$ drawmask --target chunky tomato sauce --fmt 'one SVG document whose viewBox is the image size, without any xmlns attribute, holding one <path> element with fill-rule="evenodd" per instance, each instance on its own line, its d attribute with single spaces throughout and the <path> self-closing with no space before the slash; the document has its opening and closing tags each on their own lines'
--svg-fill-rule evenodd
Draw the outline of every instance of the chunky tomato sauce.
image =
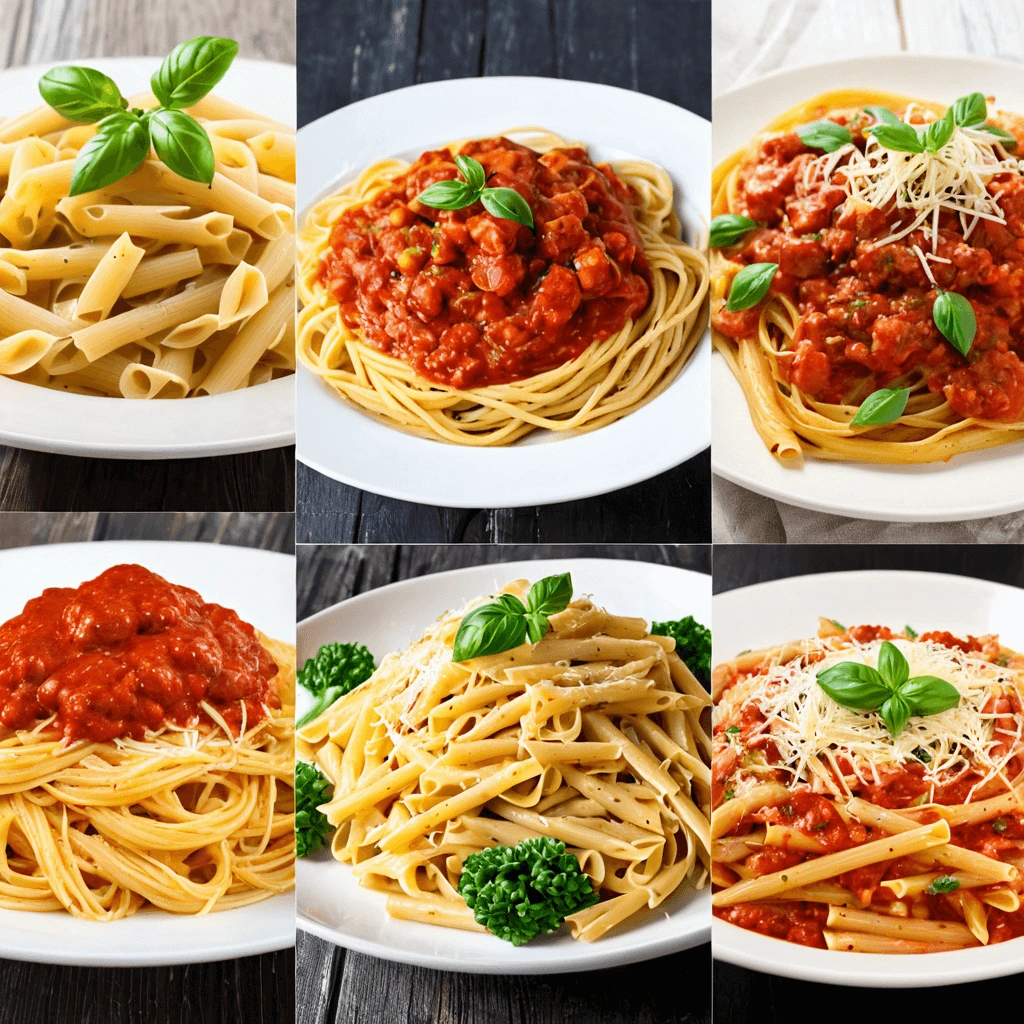
<svg viewBox="0 0 1024 1024">
<path fill-rule="evenodd" d="M 204 602 L 195 590 L 173 585 L 139 565 L 117 565 L 77 588 L 50 588 L 28 603 L 22 613 L 0 626 L 0 726 L 10 730 L 30 729 L 40 720 L 56 715 L 56 725 L 66 740 L 105 741 L 120 737 L 139 739 L 169 723 L 187 728 L 212 720 L 199 705 L 207 702 L 237 734 L 244 716 L 248 727 L 266 718 L 266 707 L 281 707 L 272 680 L 279 670 L 253 629 L 232 610 Z"/>
<path fill-rule="evenodd" d="M 846 821 L 836 809 L 835 801 L 800 784 L 781 804 L 762 807 L 743 819 L 730 835 L 738 837 L 770 823 L 795 829 L 819 845 L 821 855 L 849 848 L 886 835 L 854 820 Z M 878 782 L 857 784 L 854 794 L 874 804 L 891 809 L 905 809 L 930 799 L 939 804 L 964 804 L 984 775 L 973 768 L 932 784 L 924 779 L 924 764 L 894 764 L 878 771 Z M 798 901 L 764 901 L 713 908 L 716 916 L 749 930 L 809 946 L 827 948 L 824 936 L 828 907 L 822 904 Z M 716 720 L 713 765 L 713 802 L 716 807 L 731 797 L 730 781 L 746 750 L 760 750 L 769 764 L 780 763 L 773 742 L 757 729 L 765 719 L 756 705 L 744 704 L 736 718 Z M 951 827 L 951 843 L 999 860 L 1019 861 L 1024 845 L 1024 813 L 1006 813 L 993 820 Z M 879 862 L 838 876 L 837 882 L 855 895 L 865 907 L 893 902 L 897 899 L 881 882 L 922 873 L 922 867 L 909 858 Z M 819 855 L 781 845 L 763 847 L 745 858 L 744 865 L 758 876 L 782 870 Z M 999 650 L 997 637 L 961 638 L 945 630 L 921 634 L 920 639 L 992 658 Z M 1024 909 L 1012 914 L 989 907 L 988 920 L 991 943 L 1024 935 Z M 961 921 L 962 917 L 946 895 L 925 893 L 913 898 L 927 906 L 930 918 Z M 885 626 L 860 625 L 848 627 L 848 634 L 861 643 L 898 637 Z M 1009 692 L 983 709 L 1003 716 L 1024 714 L 1019 695 Z M 1004 774 L 1012 780 L 1024 769 L 1024 757 L 1015 757 L 1007 764 Z M 922 824 L 937 821 L 940 815 L 930 810 L 914 816 Z M 774 772 L 776 781 L 788 785 L 790 774 L 780 769 Z M 853 771 L 844 757 L 838 757 L 839 769 L 850 775 Z M 1016 727 L 1006 723 L 1007 742 L 1016 740 Z"/>
<path fill-rule="evenodd" d="M 487 187 L 514 189 L 530 204 L 535 229 L 489 214 L 479 202 L 452 212 L 424 206 L 415 200 L 430 184 L 459 177 L 450 149 L 427 152 L 371 201 L 346 211 L 334 227 L 319 278 L 339 304 L 343 322 L 380 351 L 408 362 L 423 379 L 462 389 L 510 383 L 559 366 L 579 356 L 594 341 L 610 337 L 645 308 L 650 295 L 649 272 L 633 212 L 640 200 L 607 164 L 592 164 L 583 148 L 554 149 L 542 155 L 501 137 L 467 143 L 460 152 L 479 161 L 487 173 Z"/>
<path fill-rule="evenodd" d="M 933 322 L 932 307 L 937 297 L 912 246 L 931 253 L 931 241 L 919 230 L 893 243 L 874 248 L 872 244 L 910 222 L 913 211 L 873 208 L 846 202 L 842 163 L 827 182 L 804 183 L 804 169 L 822 152 L 805 146 L 794 131 L 765 140 L 756 161 L 741 171 L 737 210 L 759 222 L 758 229 L 745 237 L 728 257 L 739 263 L 771 262 L 779 265 L 770 289 L 795 301 L 801 315 L 791 349 L 781 355 L 781 372 L 801 391 L 823 402 L 859 405 L 872 391 L 891 386 L 905 386 L 907 375 L 923 375 L 931 392 L 943 395 L 957 415 L 1012 423 L 1024 417 L 1024 176 L 999 174 L 987 185 L 1006 218 L 1005 225 L 983 219 L 966 240 L 958 216 L 943 210 L 936 255 L 947 262 L 929 262 L 938 287 L 966 295 L 977 319 L 977 335 L 966 359 L 943 338 Z M 714 316 L 716 329 L 737 340 L 757 333 L 759 307 L 730 313 L 722 307 Z M 875 121 L 865 113 L 856 122 L 834 113 L 830 118 L 848 127 L 855 143 L 863 149 L 863 130 Z"/>
</svg>

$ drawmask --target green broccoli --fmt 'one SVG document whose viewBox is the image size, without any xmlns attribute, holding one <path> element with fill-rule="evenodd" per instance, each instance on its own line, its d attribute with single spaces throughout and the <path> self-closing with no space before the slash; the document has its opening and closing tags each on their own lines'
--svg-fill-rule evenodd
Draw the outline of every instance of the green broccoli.
<svg viewBox="0 0 1024 1024">
<path fill-rule="evenodd" d="M 325 815 L 316 808 L 330 800 L 330 783 L 315 765 L 297 760 L 295 768 L 295 800 L 296 804 L 295 825 L 297 856 L 304 857 L 316 852 L 324 846 L 332 829 Z"/>
<path fill-rule="evenodd" d="M 711 638 L 711 630 L 698 622 L 691 616 L 678 620 L 652 623 L 651 634 L 670 636 L 676 640 L 676 652 L 692 671 L 695 677 L 706 686 L 710 684 Z"/>
<path fill-rule="evenodd" d="M 474 914 L 475 920 L 500 938 L 518 946 L 528 942 L 539 934 L 555 931 L 566 917 L 598 902 L 600 896 L 594 890 L 587 875 L 583 873 L 575 856 L 565 853 L 565 844 L 549 837 L 524 839 L 514 847 L 498 846 L 485 849 L 466 858 L 457 888 Z"/>
<path fill-rule="evenodd" d="M 308 659 L 297 674 L 297 682 L 318 699 L 312 709 L 299 719 L 297 726 L 301 727 L 317 717 L 340 697 L 349 692 L 371 676 L 376 667 L 373 656 L 365 646 L 353 643 L 334 643 L 321 646 L 315 657 Z"/>
</svg>

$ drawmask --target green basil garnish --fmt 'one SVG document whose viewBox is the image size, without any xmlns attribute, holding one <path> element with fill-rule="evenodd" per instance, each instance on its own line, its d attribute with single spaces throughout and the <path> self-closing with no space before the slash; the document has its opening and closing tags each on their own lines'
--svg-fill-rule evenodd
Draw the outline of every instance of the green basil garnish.
<svg viewBox="0 0 1024 1024">
<path fill-rule="evenodd" d="M 951 113 L 956 125 L 963 127 L 973 127 L 981 124 L 987 119 L 987 103 L 984 95 L 979 92 L 974 92 L 966 96 L 957 99 L 947 113 Z"/>
<path fill-rule="evenodd" d="M 801 140 L 806 146 L 822 150 L 826 152 L 832 152 L 852 142 L 851 134 L 847 128 L 829 120 L 822 120 L 797 127 L 797 133 Z"/>
<path fill-rule="evenodd" d="M 960 354 L 966 357 L 972 346 L 977 330 L 977 321 L 971 304 L 964 296 L 954 292 L 949 292 L 939 289 L 937 298 L 933 306 L 932 312 L 934 323 L 940 332 Z"/>
<path fill-rule="evenodd" d="M 896 124 L 881 123 L 868 128 L 865 133 L 871 135 L 884 147 L 891 150 L 914 153 L 920 153 L 924 151 L 924 145 L 914 127 L 903 122 Z"/>
<path fill-rule="evenodd" d="M 565 609 L 572 598 L 572 585 L 570 573 L 541 579 L 530 587 L 525 606 L 520 599 L 510 594 L 499 595 L 494 601 L 475 608 L 464 617 L 457 632 L 453 649 L 453 662 L 461 662 L 486 655 L 500 653 L 522 645 L 529 638 L 531 643 L 538 643 L 550 628 L 549 617 Z"/>
<path fill-rule="evenodd" d="M 39 88 L 43 99 L 56 111 L 69 120 L 82 123 L 94 123 L 125 108 L 128 102 L 123 99 L 115 82 L 105 74 L 90 68 L 66 66 L 51 69 L 40 79 Z"/>
<path fill-rule="evenodd" d="M 861 405 L 851 422 L 851 426 L 879 426 L 893 422 L 901 417 L 909 400 L 910 388 L 891 388 L 878 390 L 869 395 Z"/>
<path fill-rule="evenodd" d="M 931 675 L 909 678 L 909 664 L 900 650 L 888 640 L 880 646 L 877 669 L 858 662 L 841 662 L 816 674 L 818 685 L 841 706 L 858 711 L 877 711 L 893 739 L 904 731 L 911 716 L 927 716 L 951 709 L 960 702 L 960 694 L 952 684 Z"/>
<path fill-rule="evenodd" d="M 908 625 L 904 625 L 904 630 L 905 634 L 912 639 L 917 639 L 918 635 L 918 632 Z"/>
<path fill-rule="evenodd" d="M 466 180 L 451 179 L 434 183 L 416 197 L 417 201 L 428 207 L 450 210 L 462 209 L 480 200 L 486 211 L 496 217 L 508 219 L 532 229 L 535 223 L 530 206 L 518 192 L 509 188 L 485 188 L 486 172 L 482 165 L 474 158 L 460 154 L 454 158 L 457 168 Z"/>
<path fill-rule="evenodd" d="M 1016 150 L 1018 146 L 1018 141 L 1016 137 L 1003 129 L 993 125 L 987 124 L 977 126 L 978 129 L 994 135 L 1000 142 L 1006 150 L 1011 151 Z"/>
<path fill-rule="evenodd" d="M 953 112 L 950 108 L 943 117 L 928 124 L 920 132 L 921 140 L 926 150 L 932 153 L 936 153 L 949 142 L 955 128 Z"/>
<path fill-rule="evenodd" d="M 229 69 L 238 52 L 238 43 L 234 40 L 209 36 L 200 36 L 178 44 L 165 59 L 160 68 L 151 78 L 151 89 L 164 107 L 178 109 L 194 105 L 211 91 L 221 80 Z"/>
<path fill-rule="evenodd" d="M 82 148 L 75 162 L 69 192 L 71 197 L 106 187 L 128 175 L 140 166 L 150 152 L 150 139 L 146 126 L 135 116 L 126 112 L 119 112 L 104 118 L 99 124 L 97 132 Z"/>
<path fill-rule="evenodd" d="M 210 184 L 215 174 L 215 161 L 210 138 L 200 123 L 179 108 L 196 103 L 223 78 L 239 49 L 236 41 L 214 37 L 199 37 L 177 45 L 151 80 L 152 88 L 162 105 L 152 110 L 128 109 L 114 80 L 94 69 L 70 66 L 52 69 L 39 80 L 39 91 L 46 102 L 65 117 L 80 123 L 98 123 L 97 134 L 84 145 L 76 159 L 69 193 L 72 197 L 111 185 L 139 167 L 153 147 L 158 157 L 176 174 L 189 180 Z"/>
<path fill-rule="evenodd" d="M 1007 832 L 1008 824 L 1006 820 L 1002 818 L 998 818 L 993 821 L 992 826 L 993 830 L 998 834 L 1001 834 Z"/>
<path fill-rule="evenodd" d="M 755 263 L 744 267 L 733 279 L 725 308 L 729 311 L 738 311 L 753 307 L 765 296 L 778 269 L 778 263 Z"/>
<path fill-rule="evenodd" d="M 924 890 L 928 895 L 946 894 L 954 892 L 960 888 L 960 884 L 958 880 L 951 876 L 937 876 Z"/>
<path fill-rule="evenodd" d="M 879 123 L 893 125 L 899 125 L 904 123 L 894 112 L 887 108 L 882 106 L 869 106 L 864 108 L 865 112 L 869 114 Z"/>
<path fill-rule="evenodd" d="M 710 222 L 709 243 L 711 247 L 725 247 L 733 245 L 740 241 L 749 231 L 757 227 L 757 222 L 746 216 L 735 214 L 718 215 Z"/>
</svg>

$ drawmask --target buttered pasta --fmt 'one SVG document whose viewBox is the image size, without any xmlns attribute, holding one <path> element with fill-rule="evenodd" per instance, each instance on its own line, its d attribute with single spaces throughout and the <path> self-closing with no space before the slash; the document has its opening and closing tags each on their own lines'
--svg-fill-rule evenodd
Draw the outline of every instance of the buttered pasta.
<svg viewBox="0 0 1024 1024">
<path fill-rule="evenodd" d="M 463 618 L 483 601 L 444 615 L 407 649 L 388 655 L 374 675 L 298 731 L 298 756 L 315 763 L 333 785 L 333 796 L 320 808 L 335 829 L 331 849 L 335 859 L 348 864 L 360 884 L 385 894 L 387 912 L 395 917 L 472 930 L 483 930 L 458 890 L 463 865 L 473 854 L 540 836 L 563 842 L 588 877 L 600 900 L 565 919 L 574 938 L 591 942 L 645 909 L 659 906 L 682 885 L 704 886 L 709 872 L 709 738 L 700 720 L 711 700 L 676 652 L 671 638 L 651 635 L 644 620 L 610 614 L 584 598 L 550 616 L 550 631 L 538 642 L 521 644 L 506 651 L 453 662 L 453 646 Z M 500 593 L 525 598 L 528 584 L 516 580 Z"/>
</svg>

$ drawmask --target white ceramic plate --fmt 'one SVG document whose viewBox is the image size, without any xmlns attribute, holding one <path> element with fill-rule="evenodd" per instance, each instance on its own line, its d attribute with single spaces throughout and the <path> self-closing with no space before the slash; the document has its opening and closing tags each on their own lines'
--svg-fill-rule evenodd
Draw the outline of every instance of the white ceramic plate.
<svg viewBox="0 0 1024 1024">
<path fill-rule="evenodd" d="M 133 401 L 62 393 L 0 377 L 0 444 L 68 455 L 149 459 L 213 456 L 262 450 L 294 443 L 294 376 L 224 395 L 177 401 Z M 217 94 L 287 124 L 295 124 L 295 68 L 283 64 L 237 59 L 216 90 Z M 38 90 L 38 79 L 54 65 L 45 64 L 0 72 L 0 119 L 26 111 L 42 103 Z M 150 77 L 160 64 L 159 57 L 82 59 L 65 61 L 95 68 L 112 76 L 126 96 L 148 90 Z"/>
<path fill-rule="evenodd" d="M 454 507 L 514 507 L 558 502 L 604 493 L 642 481 L 674 467 L 710 444 L 708 377 L 710 344 L 704 339 L 671 387 L 652 403 L 613 424 L 579 436 L 532 435 L 520 443 L 500 449 L 474 449 L 410 436 L 345 403 L 313 374 L 301 367 L 298 377 L 298 459 L 327 476 L 376 493 L 415 502 Z M 641 94 L 601 85 L 552 79 L 500 77 L 445 81 L 410 87 L 360 101 L 305 126 L 299 134 L 298 206 L 301 212 L 351 179 L 374 160 L 393 155 L 412 161 L 424 151 L 456 138 L 487 136 L 519 125 L 540 125 L 587 144 L 592 158 L 601 161 L 637 157 L 658 163 L 671 173 L 687 240 L 695 244 L 704 235 L 709 199 L 710 123 L 680 108 Z"/>
<path fill-rule="evenodd" d="M 956 457 L 952 462 L 920 466 L 880 466 L 806 459 L 802 467 L 783 467 L 769 454 L 753 426 L 743 393 L 720 354 L 713 357 L 713 471 L 733 482 L 777 500 L 805 508 L 866 519 L 914 522 L 955 521 L 996 515 L 1024 509 L 1024 443 Z M 849 60 L 779 72 L 716 97 L 714 107 L 713 159 L 716 164 L 746 143 L 773 118 L 798 102 L 831 89 L 860 86 L 897 92 L 947 103 L 972 90 L 995 96 L 998 106 L 1024 113 L 1024 74 L 1020 65 L 973 57 L 946 57 L 900 54 Z"/>
<path fill-rule="evenodd" d="M 535 974 L 594 970 L 658 957 L 707 941 L 710 931 L 710 899 L 708 891 L 683 887 L 659 908 L 591 944 L 573 941 L 564 930 L 517 948 L 493 936 L 388 918 L 383 895 L 357 886 L 348 866 L 334 861 L 327 850 L 298 861 L 297 894 L 299 927 L 339 945 L 382 958 L 432 968 L 472 973 Z M 639 562 L 593 559 L 568 559 L 556 561 L 539 560 L 472 567 L 411 579 L 362 594 L 308 618 L 298 626 L 299 661 L 314 654 L 322 644 L 339 641 L 366 643 L 377 659 L 414 641 L 438 615 L 517 578 L 535 579 L 571 570 L 575 593 L 586 593 L 613 612 L 663 620 L 693 614 L 698 620 L 709 624 L 711 577 L 675 568 Z M 300 716 L 311 700 L 299 690 Z"/>
<path fill-rule="evenodd" d="M 999 633 L 1011 648 L 1024 644 L 1024 590 L 972 578 L 926 572 L 894 571 L 861 571 L 792 577 L 729 591 L 714 597 L 714 665 L 747 649 L 758 649 L 786 641 L 815 635 L 819 614 L 849 624 L 868 623 L 900 628 L 906 623 L 918 629 L 947 629 L 956 634 Z M 923 955 L 889 955 L 839 952 L 806 947 L 757 934 L 715 918 L 713 925 L 714 956 L 753 970 L 810 981 L 853 986 L 920 987 L 976 981 L 1024 971 L 1024 938 L 990 946 Z"/>
<path fill-rule="evenodd" d="M 242 618 L 276 639 L 289 640 L 294 636 L 294 558 L 290 555 L 225 545 L 127 541 L 48 545 L 0 550 L 0 623 L 11 618 L 46 587 L 76 586 L 118 563 L 139 563 L 173 582 L 197 589 L 206 600 L 235 609 Z M 230 959 L 288 948 L 294 943 L 294 895 L 281 894 L 259 904 L 200 917 L 175 915 L 149 907 L 128 918 L 104 924 L 80 920 L 64 913 L 34 913 L 0 909 L 0 958 L 75 966 L 114 967 L 174 965 Z"/>
</svg>

